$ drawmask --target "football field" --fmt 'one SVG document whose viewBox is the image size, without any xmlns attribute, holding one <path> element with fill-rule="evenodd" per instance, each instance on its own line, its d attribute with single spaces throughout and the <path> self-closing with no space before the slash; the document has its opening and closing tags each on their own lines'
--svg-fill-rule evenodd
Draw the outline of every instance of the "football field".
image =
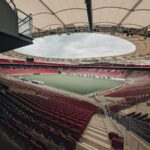
<svg viewBox="0 0 150 150">
<path fill-rule="evenodd" d="M 41 74 L 43 75 L 20 75 L 20 77 L 21 77 L 28 80 L 29 81 L 35 80 L 39 81 L 43 81 L 46 86 L 52 87 L 63 90 L 75 93 L 82 95 L 87 94 L 98 91 L 103 91 L 112 88 L 116 86 L 118 86 L 124 83 L 123 81 L 110 80 L 104 79 L 98 78 L 100 79 L 94 78 L 83 77 L 75 76 L 63 75 L 59 74 L 49 75 L 45 75 Z M 17 77 L 19 77 L 18 75 Z"/>
</svg>

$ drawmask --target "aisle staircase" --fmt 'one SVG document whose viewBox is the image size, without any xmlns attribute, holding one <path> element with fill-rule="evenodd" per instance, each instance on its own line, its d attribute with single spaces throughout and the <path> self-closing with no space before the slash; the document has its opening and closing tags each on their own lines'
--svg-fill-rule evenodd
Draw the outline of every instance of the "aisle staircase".
<svg viewBox="0 0 150 150">
<path fill-rule="evenodd" d="M 94 115 L 89 123 L 80 140 L 81 141 L 77 143 L 77 145 L 76 150 L 112 150 L 113 148 L 111 147 L 111 143 L 108 137 L 108 134 L 105 122 L 105 118 L 104 120 L 103 116 Z"/>
</svg>

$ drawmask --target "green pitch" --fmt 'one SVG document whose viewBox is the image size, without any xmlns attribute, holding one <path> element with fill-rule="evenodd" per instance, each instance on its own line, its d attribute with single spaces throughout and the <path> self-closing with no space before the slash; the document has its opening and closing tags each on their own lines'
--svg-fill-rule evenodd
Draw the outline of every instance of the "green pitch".
<svg viewBox="0 0 150 150">
<path fill-rule="evenodd" d="M 111 80 L 103 79 L 90 78 L 86 77 L 71 76 L 67 75 L 62 75 L 57 74 L 53 75 L 22 75 L 20 76 L 30 81 L 35 80 L 42 81 L 46 84 L 45 85 L 59 89 L 60 89 L 83 95 L 98 91 L 103 91 L 114 87 L 119 85 L 123 83 L 122 81 Z"/>
</svg>

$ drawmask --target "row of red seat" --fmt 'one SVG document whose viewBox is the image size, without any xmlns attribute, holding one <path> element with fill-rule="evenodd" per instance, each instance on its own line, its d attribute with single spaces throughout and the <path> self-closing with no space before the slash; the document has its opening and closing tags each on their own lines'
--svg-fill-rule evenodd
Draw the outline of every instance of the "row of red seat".
<svg viewBox="0 0 150 150">
<path fill-rule="evenodd" d="M 0 81 L 9 85 L 14 86 L 25 87 L 23 88 L 31 89 L 35 91 L 36 91 L 36 93 L 42 96 L 43 95 L 45 97 L 50 98 L 54 97 L 53 98 L 58 100 L 56 101 L 62 102 L 62 101 L 70 104 L 71 105 L 75 105 L 73 106 L 84 108 L 89 110 L 93 110 L 93 111 L 95 110 L 95 106 L 90 103 L 86 101 L 78 100 L 80 99 L 68 96 L 65 96 L 59 93 L 57 93 L 53 91 L 51 91 L 47 89 L 37 86 L 33 84 L 26 83 L 21 81 L 8 79 L 0 78 Z"/>
<path fill-rule="evenodd" d="M 142 98 L 142 95 L 150 95 L 150 78 L 146 78 L 139 80 L 135 80 L 133 83 L 129 84 L 126 86 L 122 88 L 110 93 L 104 96 L 115 97 L 124 97 L 128 99 L 129 98 L 135 97 L 139 98 L 138 97 L 140 98 L 140 95 Z"/>
<path fill-rule="evenodd" d="M 110 68 L 108 67 L 113 68 L 125 68 L 123 69 L 128 68 L 150 68 L 150 65 L 144 65 L 128 64 L 122 64 L 106 63 L 101 63 L 97 64 L 84 64 L 74 65 L 72 64 L 71 66 L 76 66 L 80 67 L 79 66 L 84 68 L 85 66 L 88 67 L 86 66 L 93 67 L 105 67 Z M 58 62 L 58 63 L 49 63 L 48 61 L 46 62 L 47 61 L 42 62 L 38 61 L 39 62 L 27 62 L 24 60 L 14 59 L 0 58 L 0 63 L 8 63 L 21 64 L 25 64 L 40 65 L 48 65 L 63 66 L 69 66 L 71 65 L 69 64 L 58 64 L 59 62 L 59 59 Z M 25 56 L 24 59 L 27 57 L 29 56 Z M 43 59 L 42 57 L 41 61 Z M 56 62 L 57 60 L 57 59 L 55 60 Z M 15 54 L 10 54 L 13 55 Z"/>
<path fill-rule="evenodd" d="M 118 103 L 112 104 L 109 106 L 108 106 L 110 111 L 117 112 L 124 109 L 131 107 L 141 102 L 142 102 L 146 101 L 150 99 L 150 95 L 143 95 L 142 97 L 138 97 L 138 98 L 135 96 L 128 98 L 125 99 L 127 100 L 119 101 Z"/>
<path fill-rule="evenodd" d="M 19 122 L 14 119 L 14 118 L 12 119 L 5 116 L 5 117 L 3 116 L 0 120 L 1 125 L 4 129 L 5 132 L 19 144 L 27 149 L 31 148 L 34 150 L 48 150 L 48 146 L 47 142 L 53 140 L 56 145 L 64 147 L 62 146 L 64 146 L 66 150 L 71 150 L 75 148 L 75 140 L 69 136 L 65 136 L 58 131 L 54 129 L 49 127 L 45 127 L 41 124 L 34 122 L 36 121 L 31 121 L 25 117 L 19 117 L 22 119 L 18 120 L 22 122 Z M 30 128 L 33 128 L 39 132 L 37 133 L 40 133 L 44 135 L 47 139 L 41 136 L 41 137 L 37 139 L 35 133 L 30 130 Z M 27 125 L 30 127 L 29 129 L 22 127 L 23 125 Z M 13 112 L 13 117 L 15 116 L 15 112 Z M 17 114 L 16 115 L 19 119 L 18 115 Z M 22 144 L 23 142 L 23 145 Z"/>
<path fill-rule="evenodd" d="M 9 65 L 11 64 L 4 65 L 0 64 L 0 69 L 49 69 L 49 66 L 39 66 L 33 65 L 35 66 L 31 65 Z"/>
<path fill-rule="evenodd" d="M 10 114 L 10 116 L 16 119 L 22 123 L 22 124 L 27 126 L 30 128 L 28 129 L 33 129 L 37 131 L 39 133 L 44 135 L 46 139 L 47 138 L 51 138 L 55 143 L 59 145 L 63 140 L 65 148 L 68 150 L 74 149 L 75 145 L 75 140 L 69 136 L 65 136 L 60 132 L 59 131 L 52 128 L 52 126 L 50 129 L 50 126 L 46 126 L 45 124 L 40 122 L 36 120 L 33 120 L 32 117 L 27 116 L 23 113 L 17 113 L 17 108 L 18 110 L 17 106 L 14 110 L 10 109 L 12 108 L 13 108 L 13 104 L 12 106 L 11 104 L 11 108 L 9 106 L 7 105 L 6 107 L 6 101 L 5 103 L 3 106 L 4 106 L 6 110 L 6 112 Z M 10 105 L 10 103 L 8 104 Z M 25 144 L 27 144 L 26 142 Z"/>
<path fill-rule="evenodd" d="M 28 131 L 24 131 L 24 129 L 19 125 L 18 124 L 15 120 L 9 120 L 11 119 L 7 120 L 9 119 L 4 120 L 2 117 L 0 120 L 1 124 L 8 135 L 12 138 L 18 143 L 22 146 L 24 145 L 24 148 L 28 149 L 31 148 L 34 150 L 48 150 L 48 146 L 47 145 L 44 141 L 45 140 L 36 140 L 34 135 Z"/>
<path fill-rule="evenodd" d="M 114 132 L 110 132 L 109 134 L 109 138 L 111 141 L 112 147 L 117 150 L 123 150 L 124 148 L 124 143 L 123 138 L 118 135 L 118 134 Z"/>
<path fill-rule="evenodd" d="M 46 62 L 27 62 L 24 60 L 10 59 L 0 58 L 0 64 L 11 64 L 26 65 L 38 65 L 53 66 L 69 66 L 65 64 L 52 63 Z"/>
<path fill-rule="evenodd" d="M 144 114 L 140 112 L 141 113 L 133 112 L 128 114 L 125 116 L 129 117 L 142 121 L 149 123 L 150 123 L 150 118 L 149 114 Z"/>
<path fill-rule="evenodd" d="M 52 119 L 59 121 L 62 123 L 64 123 L 70 125 L 70 127 L 77 127 L 75 128 L 82 131 L 85 127 L 89 119 L 90 119 L 91 114 L 91 112 L 89 117 L 89 111 L 85 113 L 80 111 L 80 113 L 78 113 L 78 109 L 76 109 L 76 113 L 77 111 L 76 115 L 74 111 L 71 115 L 71 112 L 69 111 L 65 113 L 64 113 L 66 108 L 67 111 L 67 107 L 64 109 L 63 109 L 60 111 L 59 107 L 61 106 L 57 106 L 55 109 L 52 107 L 46 108 L 46 105 L 39 104 L 39 105 L 36 103 L 32 103 L 32 101 L 28 101 L 26 98 L 25 101 L 21 101 L 25 104 L 29 106 L 32 110 L 37 111 L 41 113 L 45 116 L 47 115 Z M 71 109 L 71 108 L 72 107 L 68 108 Z"/>
<path fill-rule="evenodd" d="M 84 74 L 88 75 L 103 76 L 109 77 L 120 78 L 126 78 L 128 75 L 128 71 L 125 69 L 66 69 L 62 71 L 70 74 L 75 74 L 86 75 Z"/>
<path fill-rule="evenodd" d="M 36 74 L 34 73 L 41 74 L 39 73 L 44 74 L 53 74 L 59 72 L 57 70 L 51 69 L 0 69 L 1 74 Z"/>
<path fill-rule="evenodd" d="M 88 107 L 83 107 L 83 103 L 81 101 L 81 106 L 80 108 L 80 103 L 78 100 L 77 103 L 78 106 L 74 106 L 75 102 L 75 98 L 72 105 L 71 100 L 67 99 L 67 100 L 63 102 L 61 101 L 63 96 L 59 94 L 60 99 L 54 98 L 54 94 L 51 99 L 42 98 L 42 97 L 24 94 L 15 93 L 11 92 L 6 92 L 6 91 L 0 93 L 1 98 L 4 101 L 0 100 L 0 106 L 2 106 L 5 111 L 5 116 L 6 114 L 18 121 L 21 122 L 22 126 L 26 126 L 30 129 L 33 129 L 42 134 L 43 134 L 46 139 L 50 137 L 51 137 L 54 142 L 60 146 L 62 142 L 63 143 L 67 150 L 71 150 L 74 149 L 75 145 L 75 141 L 79 139 L 90 119 L 95 112 L 96 111 L 96 107 L 92 104 L 86 103 Z"/>
</svg>

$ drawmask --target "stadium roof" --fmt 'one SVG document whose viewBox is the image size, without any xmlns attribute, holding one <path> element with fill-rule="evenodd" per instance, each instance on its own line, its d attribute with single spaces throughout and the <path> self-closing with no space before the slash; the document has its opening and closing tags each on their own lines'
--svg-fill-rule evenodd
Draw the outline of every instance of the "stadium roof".
<svg viewBox="0 0 150 150">
<path fill-rule="evenodd" d="M 143 33 L 149 30 L 150 20 L 150 0 L 13 0 L 17 8 L 23 11 L 28 14 L 32 14 L 33 18 L 33 32 L 42 32 L 47 30 L 51 31 L 56 29 L 68 27 L 87 27 L 87 31 L 91 25 L 94 29 L 96 25 L 97 26 L 105 26 L 112 27 L 112 26 L 138 29 L 142 29 Z M 121 30 L 120 29 L 115 30 Z"/>
</svg>

